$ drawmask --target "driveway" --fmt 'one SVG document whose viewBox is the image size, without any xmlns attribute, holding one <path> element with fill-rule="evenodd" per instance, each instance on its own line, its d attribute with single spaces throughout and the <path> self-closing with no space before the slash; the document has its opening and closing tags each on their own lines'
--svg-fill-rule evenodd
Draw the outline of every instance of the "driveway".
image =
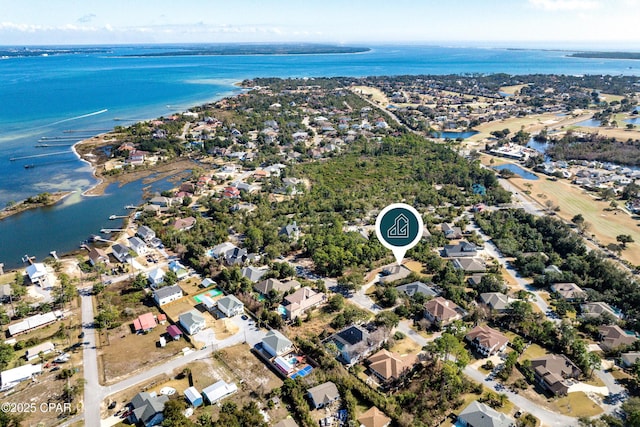
<svg viewBox="0 0 640 427">
<path fill-rule="evenodd" d="M 580 422 L 575 418 L 552 412 L 521 396 L 503 388 L 499 392 L 506 394 L 511 402 L 518 406 L 522 411 L 530 413 L 540 419 L 542 424 L 552 427 L 569 427 L 578 426 Z M 481 383 L 494 390 L 499 383 L 493 380 L 486 380 L 486 375 L 471 366 L 466 366 L 463 372 L 473 380 Z"/>
</svg>

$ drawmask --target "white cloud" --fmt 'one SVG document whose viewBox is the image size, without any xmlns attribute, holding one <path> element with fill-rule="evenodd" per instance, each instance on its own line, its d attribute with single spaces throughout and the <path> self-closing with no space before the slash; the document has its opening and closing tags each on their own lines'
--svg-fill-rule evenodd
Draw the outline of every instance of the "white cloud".
<svg viewBox="0 0 640 427">
<path fill-rule="evenodd" d="M 77 22 L 84 23 L 86 23 L 92 21 L 97 16 L 94 14 L 86 14 L 79 18 L 78 18 Z"/>
<path fill-rule="evenodd" d="M 566 11 L 571 10 L 591 10 L 599 8 L 601 5 L 599 1 L 595 0 L 529 0 L 529 3 L 533 6 L 540 9 L 554 11 L 558 11 L 562 10 Z"/>
</svg>

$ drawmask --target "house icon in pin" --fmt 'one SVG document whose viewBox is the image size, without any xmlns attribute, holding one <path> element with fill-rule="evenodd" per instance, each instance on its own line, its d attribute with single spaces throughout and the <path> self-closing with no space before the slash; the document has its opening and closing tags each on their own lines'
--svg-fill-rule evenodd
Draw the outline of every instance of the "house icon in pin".
<svg viewBox="0 0 640 427">
<path fill-rule="evenodd" d="M 400 214 L 395 218 L 393 226 L 388 229 L 387 234 L 388 238 L 409 238 L 409 220 L 404 214 Z"/>
</svg>

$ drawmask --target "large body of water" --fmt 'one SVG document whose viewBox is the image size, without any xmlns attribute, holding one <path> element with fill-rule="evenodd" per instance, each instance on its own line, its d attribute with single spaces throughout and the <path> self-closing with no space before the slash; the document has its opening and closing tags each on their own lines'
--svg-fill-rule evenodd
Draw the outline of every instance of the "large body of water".
<svg viewBox="0 0 640 427">
<path fill-rule="evenodd" d="M 293 77 L 471 73 L 550 74 L 639 74 L 632 61 L 566 57 L 567 52 L 470 48 L 385 46 L 373 48 L 370 52 L 354 54 L 247 56 L 168 56 L 154 57 L 126 56 L 150 51 L 142 47 L 117 47 L 106 53 L 86 53 L 37 57 L 19 57 L 0 60 L 0 206 L 45 191 L 71 190 L 84 191 L 94 184 L 90 168 L 76 158 L 69 146 L 35 148 L 41 137 L 65 137 L 49 143 L 69 144 L 75 141 L 67 137 L 91 135 L 123 125 L 184 110 L 191 106 L 240 92 L 232 83 L 255 77 Z M 62 253 L 76 248 L 79 242 L 102 227 L 113 226 L 106 218 L 126 204 L 140 201 L 140 184 L 132 184 L 119 188 L 109 188 L 107 197 L 89 198 L 76 195 L 56 207 L 29 212 L 0 221 L 0 261 L 9 267 L 16 266 L 24 252 L 43 258 L 51 249 Z M 48 153 L 62 153 L 49 156 L 12 160 L 12 158 L 38 155 Z M 25 170 L 24 165 L 35 166 Z"/>
</svg>

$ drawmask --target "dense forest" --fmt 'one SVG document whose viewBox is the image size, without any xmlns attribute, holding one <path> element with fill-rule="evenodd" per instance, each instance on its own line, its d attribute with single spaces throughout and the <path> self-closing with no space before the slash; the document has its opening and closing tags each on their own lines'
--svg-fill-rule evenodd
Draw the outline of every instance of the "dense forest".
<svg viewBox="0 0 640 427">
<path fill-rule="evenodd" d="M 592 161 L 609 162 L 626 165 L 640 165 L 640 141 L 628 139 L 627 141 L 622 141 L 615 138 L 594 134 L 579 136 L 568 131 L 561 139 L 550 139 L 546 153 L 555 160 L 585 160 Z"/>
</svg>

